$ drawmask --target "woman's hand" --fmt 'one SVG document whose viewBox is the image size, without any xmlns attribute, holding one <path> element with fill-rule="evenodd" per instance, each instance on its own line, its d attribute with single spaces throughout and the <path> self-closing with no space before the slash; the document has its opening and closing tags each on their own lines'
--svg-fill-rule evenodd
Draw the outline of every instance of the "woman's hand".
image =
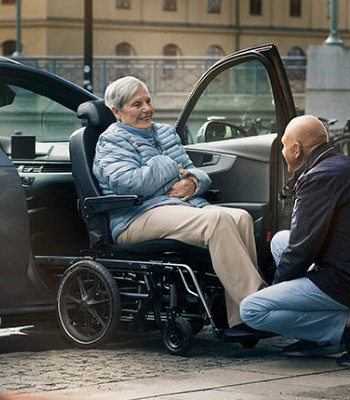
<svg viewBox="0 0 350 400">
<path fill-rule="evenodd" d="M 179 198 L 183 201 L 185 201 L 189 200 L 193 196 L 197 189 L 197 186 L 194 180 L 190 178 L 184 178 L 174 184 L 168 192 L 168 196 L 173 197 Z"/>
</svg>

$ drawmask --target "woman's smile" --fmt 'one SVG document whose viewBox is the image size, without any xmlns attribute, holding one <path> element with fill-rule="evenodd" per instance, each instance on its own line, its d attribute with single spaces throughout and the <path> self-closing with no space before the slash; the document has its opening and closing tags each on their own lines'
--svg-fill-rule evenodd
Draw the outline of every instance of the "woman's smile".
<svg viewBox="0 0 350 400">
<path fill-rule="evenodd" d="M 139 129 L 146 129 L 150 128 L 152 124 L 152 120 L 154 108 L 149 94 L 142 86 L 131 99 L 125 103 L 121 109 L 116 110 L 116 114 L 118 119 L 123 123 Z"/>
</svg>

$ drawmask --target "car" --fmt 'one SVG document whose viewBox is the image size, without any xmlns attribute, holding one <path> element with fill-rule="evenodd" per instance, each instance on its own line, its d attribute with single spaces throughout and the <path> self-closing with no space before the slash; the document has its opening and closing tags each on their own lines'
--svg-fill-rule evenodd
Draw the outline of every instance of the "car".
<svg viewBox="0 0 350 400">
<path fill-rule="evenodd" d="M 23 321 L 44 313 L 53 313 L 56 309 L 56 296 L 62 275 L 76 257 L 80 257 L 82 249 L 89 249 L 89 238 L 77 204 L 77 196 L 72 174 L 69 146 L 69 137 L 88 122 L 77 115 L 78 107 L 85 102 L 101 100 L 97 96 L 58 76 L 5 58 L 0 58 L 0 183 L 1 187 L 0 202 L 1 223 L 0 228 L 0 314 L 3 324 Z M 204 73 L 189 95 L 175 123 L 175 127 L 193 163 L 207 172 L 212 180 L 212 203 L 246 209 L 253 217 L 260 270 L 267 280 L 271 279 L 273 266 L 269 245 L 271 237 L 288 219 L 290 211 L 284 202 L 279 200 L 279 193 L 288 174 L 281 152 L 280 140 L 287 123 L 297 114 L 286 73 L 276 46 L 272 44 L 265 44 L 236 52 L 219 60 Z"/>
</svg>

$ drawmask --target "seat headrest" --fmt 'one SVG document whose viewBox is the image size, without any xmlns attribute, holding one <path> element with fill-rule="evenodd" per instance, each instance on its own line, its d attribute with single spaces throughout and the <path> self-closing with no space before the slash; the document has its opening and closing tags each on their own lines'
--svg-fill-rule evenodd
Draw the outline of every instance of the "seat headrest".
<svg viewBox="0 0 350 400">
<path fill-rule="evenodd" d="M 93 128 L 102 132 L 107 129 L 110 125 L 116 121 L 115 117 L 111 111 L 105 104 L 103 100 L 94 100 L 88 101 L 80 104 L 77 110 L 77 114 L 78 118 L 86 118 L 89 125 L 93 127 Z"/>
</svg>

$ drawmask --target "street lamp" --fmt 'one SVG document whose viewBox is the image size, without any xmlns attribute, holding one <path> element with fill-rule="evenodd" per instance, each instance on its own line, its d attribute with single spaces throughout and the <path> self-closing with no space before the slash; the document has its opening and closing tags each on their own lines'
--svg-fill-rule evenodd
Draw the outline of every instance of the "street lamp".
<svg viewBox="0 0 350 400">
<path fill-rule="evenodd" d="M 328 0 L 328 7 L 330 7 L 331 27 L 330 32 L 328 37 L 324 43 L 328 45 L 343 45 L 343 41 L 339 38 L 337 24 L 337 0 Z"/>
<path fill-rule="evenodd" d="M 22 52 L 21 35 L 21 0 L 17 0 L 16 5 L 16 49 L 14 53 L 12 54 L 17 57 L 18 57 L 22 56 Z"/>
<path fill-rule="evenodd" d="M 93 32 L 92 0 L 85 0 L 84 5 L 84 68 L 84 88 L 91 92 L 93 91 L 93 39 L 92 30 Z"/>
</svg>

